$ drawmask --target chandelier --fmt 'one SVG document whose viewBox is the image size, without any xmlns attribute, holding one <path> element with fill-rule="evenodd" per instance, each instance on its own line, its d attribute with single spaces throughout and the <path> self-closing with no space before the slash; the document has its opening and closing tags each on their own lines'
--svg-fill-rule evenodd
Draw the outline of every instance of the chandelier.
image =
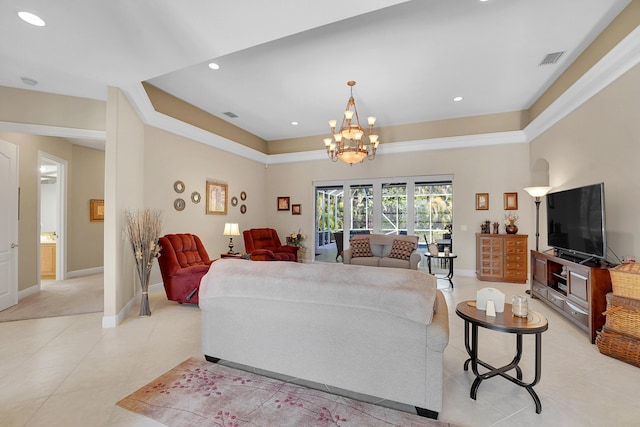
<svg viewBox="0 0 640 427">
<path fill-rule="evenodd" d="M 324 141 L 328 156 L 334 162 L 340 160 L 351 165 L 362 162 L 366 158 L 374 160 L 379 142 L 378 135 L 373 134 L 373 128 L 376 118 L 372 116 L 367 117 L 368 125 L 368 138 L 370 145 L 366 146 L 362 140 L 365 134 L 365 130 L 360 125 L 358 114 L 353 96 L 353 87 L 357 82 L 348 80 L 347 84 L 350 88 L 351 95 L 347 103 L 340 128 L 336 129 L 337 120 L 329 120 L 329 124 L 333 138 L 325 138 Z"/>
</svg>

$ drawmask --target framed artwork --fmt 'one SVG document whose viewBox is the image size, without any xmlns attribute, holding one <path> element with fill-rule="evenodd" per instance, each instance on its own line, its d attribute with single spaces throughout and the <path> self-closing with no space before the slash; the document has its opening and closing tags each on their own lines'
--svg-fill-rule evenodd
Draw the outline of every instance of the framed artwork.
<svg viewBox="0 0 640 427">
<path fill-rule="evenodd" d="M 245 190 L 244 192 L 243 190 L 240 194 L 240 196 L 241 200 L 245 201 L 247 197 Z"/>
<path fill-rule="evenodd" d="M 185 183 L 179 180 L 174 183 L 174 189 L 176 193 L 180 193 L 184 192 L 185 188 Z"/>
<path fill-rule="evenodd" d="M 104 222 L 104 199 L 90 199 L 90 222 Z"/>
<path fill-rule="evenodd" d="M 504 193 L 504 209 L 507 210 L 517 210 L 518 208 L 518 193 L 516 192 L 508 192 Z"/>
<path fill-rule="evenodd" d="M 196 204 L 200 202 L 201 200 L 201 196 L 199 192 L 195 191 L 193 193 L 192 191 L 191 198 L 192 202 Z"/>
<path fill-rule="evenodd" d="M 487 193 L 476 193 L 476 210 L 488 210 L 489 208 L 489 194 Z"/>
<path fill-rule="evenodd" d="M 292 215 L 301 215 L 301 204 L 292 204 L 291 207 Z"/>
<path fill-rule="evenodd" d="M 288 211 L 290 208 L 290 198 L 288 197 L 278 197 L 277 200 L 277 210 L 280 211 Z"/>
<path fill-rule="evenodd" d="M 185 200 L 181 198 L 177 198 L 174 202 L 174 206 L 175 210 L 180 211 L 184 210 L 184 209 L 186 205 Z"/>
<path fill-rule="evenodd" d="M 233 207 L 237 206 L 238 202 L 238 200 L 236 196 L 233 196 L 231 199 L 231 204 Z"/>
<path fill-rule="evenodd" d="M 227 184 L 210 181 L 206 181 L 206 214 L 227 214 L 228 192 L 228 188 Z"/>
</svg>

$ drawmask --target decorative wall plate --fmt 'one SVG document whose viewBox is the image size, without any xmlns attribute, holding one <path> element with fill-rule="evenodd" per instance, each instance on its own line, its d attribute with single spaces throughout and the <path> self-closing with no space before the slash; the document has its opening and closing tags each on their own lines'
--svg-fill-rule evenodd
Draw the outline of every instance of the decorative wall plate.
<svg viewBox="0 0 640 427">
<path fill-rule="evenodd" d="M 174 183 L 174 189 L 177 193 L 181 193 L 184 192 L 185 188 L 185 184 L 181 181 L 180 182 L 179 180 Z"/>
<path fill-rule="evenodd" d="M 195 191 L 193 193 L 192 191 L 191 198 L 192 202 L 197 204 L 198 203 L 201 201 L 201 196 L 199 192 Z"/>
<path fill-rule="evenodd" d="M 184 199 L 180 198 L 179 198 L 174 201 L 174 208 L 178 211 L 182 211 L 185 207 L 186 204 Z"/>
<path fill-rule="evenodd" d="M 235 196 L 231 198 L 231 205 L 235 207 L 236 205 L 237 207 L 238 201 L 237 196 L 236 198 Z"/>
<path fill-rule="evenodd" d="M 246 194 L 243 190 L 240 194 L 241 201 L 242 199 L 243 201 L 246 200 L 247 195 Z"/>
<path fill-rule="evenodd" d="M 240 210 L 241 214 L 245 214 L 246 212 L 246 204 L 245 206 L 244 204 L 240 206 Z"/>
</svg>

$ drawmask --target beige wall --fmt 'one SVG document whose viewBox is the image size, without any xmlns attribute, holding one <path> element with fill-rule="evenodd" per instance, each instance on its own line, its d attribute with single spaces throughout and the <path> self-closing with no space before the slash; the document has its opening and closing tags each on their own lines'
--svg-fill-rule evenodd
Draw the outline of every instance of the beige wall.
<svg viewBox="0 0 640 427">
<path fill-rule="evenodd" d="M 538 159 L 546 159 L 549 164 L 550 185 L 559 190 L 601 182 L 605 182 L 606 222 L 608 245 L 618 256 L 633 255 L 640 258 L 640 199 L 637 188 L 640 181 L 640 169 L 637 164 L 640 156 L 640 66 L 636 66 L 626 73 L 531 143 L 530 159 L 532 164 Z M 541 208 L 541 248 L 546 247 L 545 204 Z"/>
<path fill-rule="evenodd" d="M 104 199 L 104 166 L 105 158 L 104 151 L 97 150 L 77 145 L 72 145 L 72 167 L 73 173 L 68 182 L 69 193 L 68 198 L 68 220 L 67 233 L 68 237 L 67 268 L 69 272 L 79 271 L 103 267 L 104 259 L 104 222 L 90 222 L 89 215 L 89 200 L 94 199 Z"/>
<path fill-rule="evenodd" d="M 38 152 L 49 154 L 67 162 L 67 219 L 66 230 L 67 272 L 103 267 L 103 230 L 102 223 L 89 223 L 88 216 L 89 198 L 102 198 L 104 186 L 104 152 L 73 145 L 61 138 L 9 133 L 0 133 L 0 138 L 17 145 L 19 154 L 20 220 L 19 219 L 18 290 L 22 291 L 38 284 L 38 251 L 39 237 L 37 233 L 38 227 L 38 187 L 40 183 L 39 162 Z"/>
<path fill-rule="evenodd" d="M 226 222 L 237 222 L 241 231 L 253 227 L 269 226 L 268 219 L 265 215 L 267 200 L 265 194 L 266 188 L 265 169 L 264 165 L 152 127 L 145 127 L 145 138 L 144 207 L 161 209 L 163 213 L 163 234 L 176 233 L 193 233 L 200 237 L 211 258 L 218 258 L 220 253 L 228 251 L 228 238 L 222 234 Z M 207 179 L 228 184 L 228 215 L 206 215 L 206 196 L 205 184 Z M 173 204 L 178 197 L 186 200 L 186 208 L 182 211 L 175 210 Z M 234 248 L 238 251 L 245 250 L 242 235 L 234 238 Z M 178 180 L 183 181 L 186 187 L 185 191 L 179 194 L 174 191 L 174 183 Z M 151 283 L 162 283 L 156 262 L 151 279 Z M 196 204 L 191 201 L 191 194 L 195 191 L 199 192 L 202 198 L 201 202 Z M 231 206 L 230 200 L 234 195 L 239 201 L 236 207 Z M 244 190 L 248 196 L 244 202 L 240 200 L 240 194 Z M 246 214 L 240 214 L 240 207 L 244 203 L 247 208 Z"/>
<path fill-rule="evenodd" d="M 328 160 L 290 164 L 272 165 L 267 169 L 268 186 L 265 213 L 269 224 L 278 230 L 281 236 L 301 229 L 310 239 L 305 246 L 314 247 L 315 243 L 312 239 L 314 227 L 314 206 L 313 183 L 319 181 L 334 181 L 340 179 L 350 179 L 452 174 L 454 178 L 453 212 L 454 218 L 454 250 L 459 255 L 455 269 L 475 271 L 475 233 L 480 231 L 480 224 L 485 220 L 503 222 L 504 215 L 503 192 L 517 192 L 519 197 L 520 233 L 531 233 L 530 227 L 533 201 L 523 189 L 529 185 L 529 149 L 527 144 L 514 144 L 466 149 L 443 150 L 380 156 L 374 160 L 351 166 L 339 162 L 333 163 Z M 302 203 L 302 216 L 294 216 L 289 212 L 277 212 L 276 207 L 277 196 L 289 196 L 292 203 Z M 475 211 L 475 193 L 490 193 L 490 211 Z"/>
<path fill-rule="evenodd" d="M 46 125 L 50 126 L 105 131 L 105 119 L 106 103 L 102 101 L 41 92 L 0 86 L 0 121 L 28 124 Z"/>
</svg>

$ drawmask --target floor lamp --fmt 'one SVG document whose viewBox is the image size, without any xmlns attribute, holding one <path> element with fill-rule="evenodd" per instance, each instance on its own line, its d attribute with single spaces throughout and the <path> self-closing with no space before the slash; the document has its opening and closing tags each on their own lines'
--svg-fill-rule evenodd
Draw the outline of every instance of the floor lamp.
<svg viewBox="0 0 640 427">
<path fill-rule="evenodd" d="M 535 198 L 536 210 L 536 251 L 540 250 L 539 249 L 539 210 L 541 201 L 541 197 L 545 195 L 550 191 L 552 187 L 544 186 L 538 187 L 528 187 L 523 189 L 528 192 L 531 196 Z"/>
<path fill-rule="evenodd" d="M 539 213 L 541 198 L 545 195 L 550 191 L 552 187 L 544 186 L 538 187 L 528 187 L 524 188 L 531 196 L 535 198 L 536 210 L 536 251 L 539 251 Z M 528 289 L 525 293 L 529 294 L 532 292 Z"/>
</svg>

